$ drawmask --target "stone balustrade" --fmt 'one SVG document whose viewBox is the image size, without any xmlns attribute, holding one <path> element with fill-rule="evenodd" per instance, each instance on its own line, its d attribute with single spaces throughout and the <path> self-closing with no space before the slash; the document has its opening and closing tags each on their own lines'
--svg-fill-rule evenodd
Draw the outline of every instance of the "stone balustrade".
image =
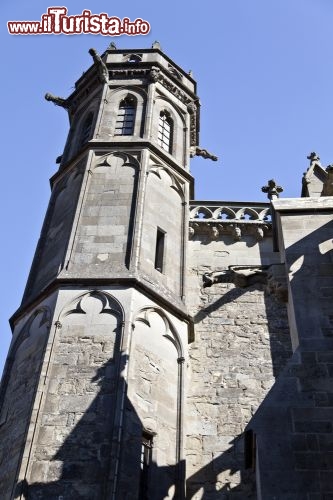
<svg viewBox="0 0 333 500">
<path fill-rule="evenodd" d="M 210 201 L 190 201 L 190 238 L 196 234 L 201 233 L 210 234 L 212 238 L 216 239 L 223 233 L 228 234 L 232 234 L 235 241 L 240 240 L 243 234 L 251 234 L 255 236 L 257 240 L 261 240 L 267 233 L 271 231 L 271 209 L 269 203 L 256 203 L 232 202 Z"/>
</svg>

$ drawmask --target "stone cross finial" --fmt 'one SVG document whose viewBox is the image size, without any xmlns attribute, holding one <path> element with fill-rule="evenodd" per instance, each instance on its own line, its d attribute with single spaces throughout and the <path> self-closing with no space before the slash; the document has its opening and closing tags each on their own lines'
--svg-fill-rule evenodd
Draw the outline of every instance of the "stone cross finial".
<svg viewBox="0 0 333 500">
<path fill-rule="evenodd" d="M 312 164 L 315 163 L 319 163 L 320 165 L 320 159 L 319 154 L 318 156 L 316 152 L 311 152 L 307 157 L 310 161 L 310 166 L 314 165 Z"/>
<path fill-rule="evenodd" d="M 270 179 L 272 180 L 269 180 L 267 186 L 263 186 L 262 188 L 262 192 L 267 193 L 267 196 L 269 200 L 273 200 L 274 199 L 279 198 L 279 193 L 283 192 L 283 188 L 282 187 L 277 185 L 276 181 L 274 179 Z"/>
</svg>

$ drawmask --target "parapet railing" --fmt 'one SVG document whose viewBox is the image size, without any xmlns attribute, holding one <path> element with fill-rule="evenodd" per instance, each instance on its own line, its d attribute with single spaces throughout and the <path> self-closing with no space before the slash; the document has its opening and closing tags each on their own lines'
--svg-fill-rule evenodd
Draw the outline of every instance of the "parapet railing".
<svg viewBox="0 0 333 500">
<path fill-rule="evenodd" d="M 212 201 L 190 201 L 190 237 L 193 237 L 196 233 L 204 231 L 208 229 L 212 237 L 217 238 L 222 232 L 232 234 L 235 240 L 239 240 L 243 234 L 253 234 L 258 239 L 262 239 L 265 233 L 271 230 L 271 209 L 269 203 L 236 202 Z"/>
<path fill-rule="evenodd" d="M 271 222 L 270 205 L 269 203 L 254 203 L 232 202 L 208 201 L 190 201 L 190 220 L 206 220 L 227 221 L 248 222 L 254 221 Z"/>
</svg>

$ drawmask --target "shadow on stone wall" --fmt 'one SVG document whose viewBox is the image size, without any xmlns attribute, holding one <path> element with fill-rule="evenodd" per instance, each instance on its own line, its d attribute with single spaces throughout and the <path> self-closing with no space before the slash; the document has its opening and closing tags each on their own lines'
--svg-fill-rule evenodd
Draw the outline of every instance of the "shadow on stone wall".
<svg viewBox="0 0 333 500">
<path fill-rule="evenodd" d="M 124 407 L 124 418 L 122 430 L 116 423 L 114 428 L 109 396 L 114 381 L 109 375 L 112 359 L 96 370 L 96 374 L 90 382 L 94 383 L 98 382 L 100 389 L 94 400 L 81 418 L 73 428 L 55 454 L 43 463 L 40 450 L 37 454 L 41 473 L 47 474 L 44 481 L 30 482 L 26 479 L 17 484 L 14 498 L 28 500 L 98 500 L 115 498 L 116 500 L 175 499 L 184 499 L 185 469 L 183 462 L 173 466 L 159 466 L 152 461 L 148 469 L 147 485 L 142 485 L 141 480 L 142 436 L 144 429 L 135 409 L 126 396 Z M 117 446 L 120 431 L 122 443 L 118 464 L 116 461 Z M 122 365 L 120 371 L 124 368 L 127 356 L 123 356 L 121 361 Z M 117 474 L 117 488 L 114 492 L 114 480 Z"/>
<path fill-rule="evenodd" d="M 209 303 L 196 314 L 194 320 L 197 326 L 198 342 L 194 349 L 193 362 L 208 365 L 204 372 L 219 372 L 222 376 L 221 380 L 209 383 L 211 397 L 208 403 L 218 405 L 220 414 L 227 413 L 225 424 L 221 418 L 220 429 L 215 436 L 212 435 L 211 450 L 207 448 L 209 436 L 202 435 L 205 465 L 187 479 L 187 499 L 228 500 L 256 499 L 255 474 L 253 468 L 245 468 L 244 451 L 244 434 L 238 431 L 258 427 L 259 417 L 253 422 L 252 414 L 257 411 L 273 383 L 285 368 L 292 354 L 286 305 L 268 292 L 264 284 L 259 283 L 244 287 L 239 287 L 229 284 L 216 284 L 209 288 L 202 288 L 203 297 Z M 202 343 L 211 351 L 209 355 L 199 349 Z M 245 407 L 249 415 L 248 419 L 240 414 Z M 231 424 L 229 409 L 234 413 L 234 425 Z M 220 357 L 214 352 L 219 349 Z M 206 459 L 210 453 L 211 461 Z M 248 349 L 251 343 L 252 350 Z"/>
<path fill-rule="evenodd" d="M 100 422 L 96 426 L 96 419 L 103 411 L 106 421 L 109 414 L 105 398 L 110 388 L 110 378 L 107 376 L 110 360 L 96 371 L 96 375 L 90 382 L 98 382 L 100 389 L 95 399 L 67 437 L 62 445 L 48 463 L 49 469 L 48 480 L 30 483 L 26 480 L 21 481 L 16 487 L 15 498 L 28 500 L 98 500 L 114 498 L 118 500 L 163 500 L 170 499 L 185 500 L 184 486 L 185 466 L 184 462 L 171 466 L 159 466 L 153 461 L 150 466 L 146 493 L 140 494 L 140 471 L 142 424 L 131 402 L 126 397 L 125 408 L 125 418 L 123 430 L 123 439 L 126 444 L 123 448 L 120 457 L 120 466 L 118 472 L 118 488 L 112 498 L 114 473 L 112 461 L 112 425 L 102 427 Z M 229 450 L 216 458 L 189 478 L 186 498 L 199 498 L 204 500 L 227 499 L 233 500 L 254 499 L 254 480 L 252 471 L 243 471 L 241 475 L 241 484 L 234 486 L 230 484 L 219 487 L 219 474 L 228 469 L 231 475 L 236 474 L 238 482 L 239 463 L 243 456 L 243 440 L 241 436 L 233 441 Z M 52 476 L 57 478 L 52 480 Z"/>
<path fill-rule="evenodd" d="M 231 441 L 229 449 L 214 458 L 205 466 L 188 478 L 186 499 L 215 500 L 256 500 L 255 472 L 252 468 L 244 469 L 244 439 L 242 434 Z M 221 475 L 228 471 L 230 481 L 221 483 Z"/>
<path fill-rule="evenodd" d="M 273 373 L 274 377 L 277 378 L 285 367 L 292 355 L 292 349 L 289 325 L 286 304 L 280 301 L 273 295 L 266 293 L 265 292 L 264 297 L 268 328 L 269 332 L 269 337 L 271 357 Z"/>
<path fill-rule="evenodd" d="M 265 294 L 265 304 L 274 377 L 277 379 L 268 393 L 262 397 L 253 416 L 248 423 L 246 429 L 250 429 L 256 434 L 258 463 L 260 482 L 257 495 L 259 499 L 292 500 L 321 500 L 333 498 L 332 452 L 333 448 L 333 326 L 332 305 L 333 289 L 332 236 L 333 222 L 331 221 L 289 246 L 286 252 L 287 266 L 289 271 L 291 320 L 293 309 L 295 314 L 294 339 L 297 350 L 291 356 L 290 339 L 285 324 L 285 313 L 273 297 Z M 206 466 L 189 478 L 188 498 L 210 500 L 252 498 L 245 493 L 250 481 L 241 469 L 241 461 L 237 459 L 233 469 L 233 455 L 236 451 L 238 438 L 236 438 L 231 449 L 221 454 Z M 238 485 L 223 485 L 218 495 L 214 488 L 219 478 L 219 471 L 225 470 L 229 452 L 228 467 L 232 476 L 240 473 Z M 234 295 L 228 292 L 198 315 L 197 320 L 205 318 L 212 312 L 233 300 Z M 304 231 L 304 221 L 301 227 Z"/>
<path fill-rule="evenodd" d="M 108 406 L 110 392 L 113 380 L 108 375 L 108 371 L 113 363 L 113 358 L 96 370 L 96 375 L 91 379 L 91 383 L 98 383 L 100 389 L 92 403 L 78 422 L 67 436 L 62 445 L 50 459 L 43 461 L 40 452 L 37 451 L 38 463 L 40 467 L 40 475 L 46 474 L 45 481 L 30 483 L 26 479 L 17 485 L 15 498 L 21 498 L 29 500 L 46 499 L 50 500 L 85 499 L 90 500 L 106 498 L 110 483 L 107 479 L 109 470 L 112 444 L 112 422 L 107 422 L 112 412 Z M 73 413 L 68 415 L 75 418 L 75 408 L 73 404 Z M 32 473 L 36 476 L 36 470 L 32 465 Z"/>
<path fill-rule="evenodd" d="M 149 472 L 149 487 L 146 496 L 139 496 L 140 486 L 140 464 L 143 427 L 135 409 L 126 396 L 124 407 L 124 420 L 121 432 L 123 441 L 119 464 L 115 463 L 119 427 L 115 424 L 114 401 L 111 396 L 114 392 L 114 358 L 110 358 L 104 365 L 97 369 L 91 382 L 99 385 L 98 393 L 85 413 L 73 427 L 55 454 L 46 462 L 48 469 L 43 480 L 31 482 L 24 480 L 17 486 L 15 498 L 30 500 L 74 500 L 78 499 L 97 500 L 114 498 L 118 500 L 142 500 L 146 499 L 157 500 L 174 499 L 181 500 L 185 498 L 184 487 L 185 463 L 161 467 L 152 461 Z M 212 460 L 188 478 L 186 499 L 219 500 L 235 500 L 256 499 L 254 471 L 244 469 L 244 456 L 243 435 L 241 434 L 230 441 L 230 448 L 222 453 L 212 453 Z M 279 372 L 287 356 L 287 344 L 282 347 L 277 335 L 282 322 L 279 306 L 275 305 L 274 298 L 266 295 L 265 300 L 273 365 L 275 377 Z M 195 321 L 200 322 L 213 312 L 243 296 L 250 289 L 232 288 L 196 315 Z M 127 357 L 122 355 L 117 373 L 121 373 L 127 361 Z M 113 483 L 117 466 L 118 488 L 113 498 Z M 227 472 L 231 481 L 220 482 L 221 474 Z M 250 290 L 263 290 L 262 285 L 256 285 Z M 252 420 L 247 426 L 252 427 Z M 42 457 L 38 457 L 39 461 L 43 462 Z"/>
<path fill-rule="evenodd" d="M 235 301 L 250 291 L 260 291 L 264 293 L 264 297 L 266 318 L 263 322 L 267 321 L 269 336 L 270 348 L 273 372 L 274 377 L 276 378 L 289 360 L 292 354 L 292 349 L 288 321 L 286 305 L 276 299 L 273 295 L 269 294 L 265 291 L 265 286 L 261 284 L 257 284 L 244 288 L 240 288 L 236 287 L 229 290 L 221 296 L 215 301 L 199 311 L 194 317 L 195 324 L 200 323 L 212 313 L 221 309 L 226 305 Z"/>
</svg>

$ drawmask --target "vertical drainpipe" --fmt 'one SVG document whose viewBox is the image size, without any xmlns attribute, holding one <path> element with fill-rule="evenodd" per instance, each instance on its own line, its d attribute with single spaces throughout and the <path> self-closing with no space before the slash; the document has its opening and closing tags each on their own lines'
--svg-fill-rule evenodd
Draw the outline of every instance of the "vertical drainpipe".
<svg viewBox="0 0 333 500">
<path fill-rule="evenodd" d="M 184 366 L 185 358 L 181 356 L 177 358 L 178 370 L 178 385 L 177 416 L 177 438 L 176 461 L 177 465 L 176 490 L 175 500 L 185 500 L 185 477 L 186 473 L 185 468 L 185 461 L 183 455 L 183 435 L 184 431 L 183 426 L 184 402 Z"/>
</svg>

